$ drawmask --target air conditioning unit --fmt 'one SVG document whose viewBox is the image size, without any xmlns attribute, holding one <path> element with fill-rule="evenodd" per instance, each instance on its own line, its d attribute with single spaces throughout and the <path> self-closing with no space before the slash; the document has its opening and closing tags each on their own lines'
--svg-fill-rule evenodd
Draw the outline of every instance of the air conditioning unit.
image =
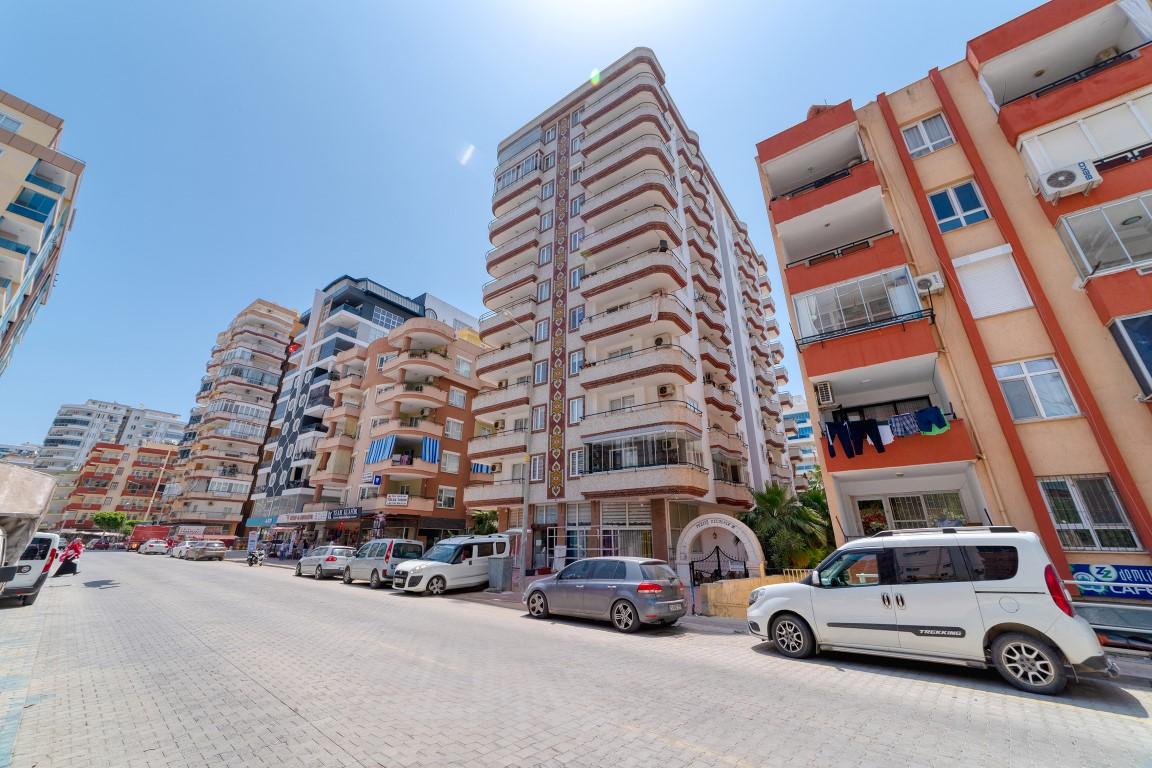
<svg viewBox="0 0 1152 768">
<path fill-rule="evenodd" d="M 665 343 L 665 339 L 662 337 L 656 337 L 654 344 L 656 347 L 663 346 Z"/>
<path fill-rule="evenodd" d="M 491 465 L 492 473 L 494 474 L 498 473 L 502 471 L 503 467 L 502 463 L 498 462 Z"/>
<path fill-rule="evenodd" d="M 431 415 L 432 411 L 430 408 L 425 408 L 421 409 L 420 414 L 423 417 L 427 417 Z"/>
<path fill-rule="evenodd" d="M 1094 63 L 1100 63 L 1115 58 L 1121 54 L 1117 47 L 1113 46 L 1101 50 L 1096 55 Z"/>
<path fill-rule="evenodd" d="M 506 389 L 508 386 L 508 381 L 506 380 L 500 380 L 497 384 L 497 388 L 500 389 Z"/>
<path fill-rule="evenodd" d="M 939 272 L 932 272 L 915 277 L 915 283 L 916 289 L 919 295 L 937 294 L 943 292 L 945 287 L 943 279 Z"/>
<path fill-rule="evenodd" d="M 1079 192 L 1086 192 L 1096 187 L 1102 182 L 1102 178 L 1091 160 L 1083 160 L 1071 165 L 1042 174 L 1040 181 L 1040 191 L 1046 200 L 1053 202 L 1062 197 Z"/>
<path fill-rule="evenodd" d="M 835 405 L 835 398 L 831 381 L 821 381 L 814 383 L 817 405 L 821 407 L 827 407 Z"/>
<path fill-rule="evenodd" d="M 493 426 L 496 431 L 502 431 L 505 426 L 505 421 L 501 419 L 494 422 Z"/>
<path fill-rule="evenodd" d="M 672 396 L 674 393 L 674 387 L 671 385 L 658 385 L 658 396 L 664 398 Z"/>
<path fill-rule="evenodd" d="M 426 383 L 429 384 L 435 384 L 436 382 L 436 377 L 434 376 L 428 376 L 426 379 Z"/>
</svg>

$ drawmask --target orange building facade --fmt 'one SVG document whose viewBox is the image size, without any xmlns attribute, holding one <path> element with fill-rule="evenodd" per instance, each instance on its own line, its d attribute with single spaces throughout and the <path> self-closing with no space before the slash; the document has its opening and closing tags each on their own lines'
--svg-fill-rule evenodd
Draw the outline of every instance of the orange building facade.
<svg viewBox="0 0 1152 768">
<path fill-rule="evenodd" d="M 62 528 L 89 527 L 92 516 L 98 512 L 122 512 L 131 520 L 151 520 L 161 516 L 162 498 L 166 486 L 173 478 L 177 446 L 168 444 L 148 443 L 137 446 L 128 446 L 111 443 L 96 443 L 71 485 L 68 501 L 63 508 Z"/>
</svg>

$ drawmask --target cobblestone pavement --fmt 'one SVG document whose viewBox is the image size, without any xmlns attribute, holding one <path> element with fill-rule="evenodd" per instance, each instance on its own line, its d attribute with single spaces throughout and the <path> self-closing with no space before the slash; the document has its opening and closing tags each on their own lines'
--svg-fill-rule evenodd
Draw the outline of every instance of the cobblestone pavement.
<svg viewBox="0 0 1152 768">
<path fill-rule="evenodd" d="M 595 623 L 533 620 L 514 610 L 467 601 L 413 596 L 293 577 L 287 570 L 114 553 L 88 553 L 78 576 L 54 579 L 34 606 L 0 609 L 0 767 L 152 768 L 178 766 L 645 766 L 839 766 L 1152 766 L 1152 689 L 1101 682 L 1081 684 L 1061 699 L 1027 696 L 1006 686 L 990 672 L 835 655 L 801 663 L 774 656 L 748 636 L 674 628 L 623 636 Z"/>
</svg>

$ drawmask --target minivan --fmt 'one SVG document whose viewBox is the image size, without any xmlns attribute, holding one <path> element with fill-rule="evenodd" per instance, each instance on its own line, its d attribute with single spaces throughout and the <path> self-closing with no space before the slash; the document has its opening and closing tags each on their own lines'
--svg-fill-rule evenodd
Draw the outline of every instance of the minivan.
<svg viewBox="0 0 1152 768">
<path fill-rule="evenodd" d="M 383 585 L 392 583 L 396 566 L 409 560 L 420 558 L 424 551 L 424 546 L 420 541 L 392 538 L 373 539 L 362 545 L 344 567 L 343 580 L 344 584 L 351 584 L 357 580 L 366 580 L 372 589 L 378 589 Z"/>
<path fill-rule="evenodd" d="M 485 585 L 489 579 L 489 559 L 494 556 L 506 557 L 509 553 L 509 537 L 505 534 L 493 534 L 450 537 L 440 541 L 419 559 L 411 560 L 396 568 L 392 587 L 406 591 L 441 595 L 448 589 Z"/>
<path fill-rule="evenodd" d="M 1095 633 L 1086 620 L 1076 615 L 1068 594 L 1037 535 L 1006 526 L 883 531 L 868 538 L 853 540 L 829 555 L 808 577 L 796 583 L 770 585 L 754 590 L 749 597 L 748 624 L 751 634 L 772 642 L 777 652 L 792 658 L 806 658 L 824 649 L 957 664 L 974 667 L 994 667 L 1007 682 L 1027 692 L 1055 695 L 1065 688 L 1070 668 L 1074 673 L 1116 675 L 1115 663 L 1102 651 Z"/>
<path fill-rule="evenodd" d="M 35 533 L 16 565 L 16 575 L 4 587 L 1 598 L 19 598 L 24 606 L 30 606 L 37 600 L 39 593 L 47 579 L 60 567 L 60 535 L 51 533 Z"/>
</svg>

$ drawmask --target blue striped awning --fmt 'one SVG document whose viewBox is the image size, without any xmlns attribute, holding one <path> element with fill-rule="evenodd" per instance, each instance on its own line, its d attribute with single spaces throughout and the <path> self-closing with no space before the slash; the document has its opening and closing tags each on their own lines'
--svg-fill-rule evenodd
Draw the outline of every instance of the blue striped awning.
<svg viewBox="0 0 1152 768">
<path fill-rule="evenodd" d="M 476 462 L 471 463 L 471 472 L 478 474 L 488 474 L 492 473 L 492 465 Z"/>
<path fill-rule="evenodd" d="M 424 437 L 422 441 L 421 454 L 421 459 L 430 463 L 438 463 L 440 452 L 440 439 L 431 437 Z"/>
<path fill-rule="evenodd" d="M 394 435 L 390 435 L 374 440 L 371 442 L 365 461 L 365 465 L 375 464 L 390 459 L 394 449 L 396 439 Z"/>
</svg>

